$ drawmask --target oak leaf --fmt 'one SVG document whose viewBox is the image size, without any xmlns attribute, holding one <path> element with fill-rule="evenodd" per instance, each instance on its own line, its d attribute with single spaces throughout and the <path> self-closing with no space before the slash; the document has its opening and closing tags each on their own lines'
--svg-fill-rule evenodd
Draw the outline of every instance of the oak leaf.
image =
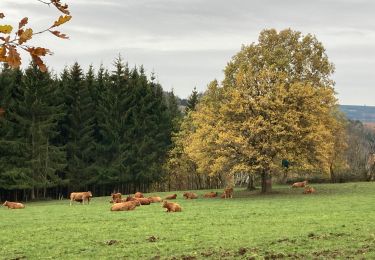
<svg viewBox="0 0 375 260">
<path fill-rule="evenodd" d="M 0 25 L 0 33 L 6 34 L 10 34 L 12 32 L 13 28 L 11 25 Z"/>
<path fill-rule="evenodd" d="M 45 72 L 47 71 L 47 67 L 46 66 L 40 57 L 36 55 L 31 54 L 31 56 L 33 60 L 34 63 L 39 67 L 40 71 Z"/>
<path fill-rule="evenodd" d="M 59 20 L 55 21 L 53 26 L 51 27 L 56 27 L 61 25 L 69 21 L 72 17 L 73 16 L 68 15 L 62 16 L 62 15 L 57 19 Z"/>
<path fill-rule="evenodd" d="M 11 66 L 13 68 L 18 68 L 21 64 L 21 58 L 16 48 L 12 46 L 8 46 L 8 57 L 7 55 L 6 61 L 10 67 Z"/>
<path fill-rule="evenodd" d="M 26 29 L 25 32 L 24 30 L 20 36 L 19 40 L 19 44 L 22 44 L 26 42 L 32 38 L 33 34 L 33 30 L 30 28 Z"/>
<path fill-rule="evenodd" d="M 19 22 L 19 29 L 20 29 L 28 23 L 28 19 L 29 18 L 25 17 Z"/>
<path fill-rule="evenodd" d="M 56 31 L 50 31 L 51 33 L 60 38 L 65 39 L 69 39 L 69 37 L 65 34 L 60 33 L 62 32 Z"/>
<path fill-rule="evenodd" d="M 51 54 L 50 50 L 45 48 L 37 47 L 31 47 L 26 50 L 33 56 L 45 56 L 47 54 Z"/>
</svg>

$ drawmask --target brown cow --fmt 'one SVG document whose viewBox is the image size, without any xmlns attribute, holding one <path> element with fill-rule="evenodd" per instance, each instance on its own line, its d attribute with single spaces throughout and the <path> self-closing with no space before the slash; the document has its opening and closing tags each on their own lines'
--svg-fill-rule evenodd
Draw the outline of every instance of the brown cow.
<svg viewBox="0 0 375 260">
<path fill-rule="evenodd" d="M 305 181 L 301 182 L 297 182 L 291 185 L 293 186 L 290 187 L 295 188 L 300 188 L 305 187 L 308 183 L 306 179 Z"/>
<path fill-rule="evenodd" d="M 173 195 L 169 195 L 165 197 L 166 201 L 168 198 L 168 200 L 175 199 L 177 198 L 177 194 L 171 194 Z"/>
<path fill-rule="evenodd" d="M 134 198 L 139 201 L 141 205 L 150 205 L 151 202 L 150 201 L 148 198 Z"/>
<path fill-rule="evenodd" d="M 135 201 L 129 201 L 127 202 L 115 203 L 111 208 L 110 210 L 113 211 L 125 211 L 134 210 L 136 208 L 137 204 L 137 202 Z"/>
<path fill-rule="evenodd" d="M 120 193 L 111 193 L 112 200 L 109 202 L 112 203 L 116 201 L 116 199 L 120 199 L 121 201 L 122 194 Z"/>
<path fill-rule="evenodd" d="M 148 197 L 148 199 L 149 199 L 151 203 L 162 202 L 163 201 L 161 197 L 156 196 L 154 197 Z"/>
<path fill-rule="evenodd" d="M 313 187 L 307 186 L 306 186 L 303 193 L 305 194 L 309 194 L 317 192 L 316 191 Z"/>
<path fill-rule="evenodd" d="M 198 197 L 198 195 L 192 192 L 185 192 L 183 195 L 184 198 L 185 196 L 185 199 L 197 199 Z"/>
<path fill-rule="evenodd" d="M 71 206 L 73 201 L 75 201 L 80 202 L 84 204 L 84 201 L 87 200 L 88 205 L 91 197 L 92 199 L 92 195 L 91 191 L 87 191 L 89 192 L 72 192 L 70 195 L 70 206 Z"/>
<path fill-rule="evenodd" d="M 3 206 L 7 206 L 9 210 L 10 209 L 22 209 L 26 207 L 21 203 L 13 202 L 5 201 L 3 205 Z"/>
<path fill-rule="evenodd" d="M 211 192 L 204 194 L 204 197 L 207 198 L 213 198 L 217 197 L 218 193 L 219 192 Z"/>
<path fill-rule="evenodd" d="M 136 198 L 144 198 L 144 195 L 140 192 L 136 192 L 134 196 Z"/>
<path fill-rule="evenodd" d="M 230 188 L 226 188 L 224 191 L 224 196 L 225 200 L 227 198 L 233 198 L 233 189 L 232 187 Z"/>
<path fill-rule="evenodd" d="M 179 204 L 175 203 L 167 202 L 169 201 L 164 201 L 164 202 L 162 207 L 167 209 L 166 212 L 181 212 L 182 210 L 182 209 Z"/>
<path fill-rule="evenodd" d="M 225 198 L 225 193 L 222 193 L 220 197 L 223 198 Z"/>
</svg>

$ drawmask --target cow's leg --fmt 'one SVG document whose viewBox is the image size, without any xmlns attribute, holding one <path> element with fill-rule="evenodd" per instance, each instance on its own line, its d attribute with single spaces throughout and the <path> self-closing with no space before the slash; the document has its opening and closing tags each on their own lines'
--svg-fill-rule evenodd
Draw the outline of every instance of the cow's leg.
<svg viewBox="0 0 375 260">
<path fill-rule="evenodd" d="M 72 206 L 72 198 L 70 201 L 70 206 Z"/>
</svg>

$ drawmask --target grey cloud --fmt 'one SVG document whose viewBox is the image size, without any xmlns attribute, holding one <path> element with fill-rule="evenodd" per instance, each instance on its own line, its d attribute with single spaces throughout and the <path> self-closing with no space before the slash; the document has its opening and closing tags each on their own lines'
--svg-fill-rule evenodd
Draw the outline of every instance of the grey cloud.
<svg viewBox="0 0 375 260">
<path fill-rule="evenodd" d="M 48 37 L 42 37 L 43 44 L 51 46 L 56 55 L 48 58 L 49 65 L 59 70 L 77 60 L 85 67 L 92 63 L 97 68 L 102 61 L 108 68 L 113 60 L 120 52 L 132 64 L 144 64 L 148 72 L 155 70 L 162 85 L 167 89 L 174 88 L 176 93 L 183 97 L 188 96 L 195 85 L 201 91 L 212 79 L 224 77 L 222 71 L 229 60 L 239 49 L 241 45 L 257 41 L 258 33 L 264 28 L 275 28 L 279 30 L 290 27 L 306 34 L 311 33 L 317 36 L 323 43 L 331 60 L 336 66 L 335 79 L 337 83 L 336 87 L 341 102 L 347 104 L 360 104 L 375 105 L 375 101 L 371 97 L 375 95 L 374 82 L 372 78 L 375 56 L 375 18 L 374 14 L 375 4 L 372 0 L 257 0 L 251 1 L 233 0 L 68 0 L 73 16 L 72 21 L 62 27 L 61 31 L 70 35 L 71 40 L 66 42 Z M 44 7 L 41 13 L 39 5 L 26 0 L 1 0 L 5 9 L 12 8 L 12 14 L 18 13 L 22 19 L 22 13 L 36 17 L 41 24 L 49 22 L 55 18 L 56 12 Z"/>
</svg>

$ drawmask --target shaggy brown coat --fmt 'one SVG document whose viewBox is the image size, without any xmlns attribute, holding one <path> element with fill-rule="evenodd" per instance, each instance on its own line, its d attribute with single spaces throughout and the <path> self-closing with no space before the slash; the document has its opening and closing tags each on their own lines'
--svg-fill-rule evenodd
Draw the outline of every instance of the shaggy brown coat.
<svg viewBox="0 0 375 260">
<path fill-rule="evenodd" d="M 111 211 L 126 211 L 133 210 L 135 209 L 137 205 L 135 201 L 127 201 L 129 202 L 116 203 L 111 207 Z"/>
<path fill-rule="evenodd" d="M 198 197 L 198 195 L 192 192 L 185 192 L 183 195 L 184 198 L 185 196 L 185 199 L 197 199 Z"/>
<path fill-rule="evenodd" d="M 151 203 L 162 202 L 163 201 L 161 197 L 156 196 L 154 197 L 148 197 L 148 199 L 149 199 Z"/>
<path fill-rule="evenodd" d="M 233 198 L 233 188 L 226 188 L 224 191 L 224 196 L 225 200 L 227 198 Z"/>
<path fill-rule="evenodd" d="M 162 207 L 167 209 L 166 212 L 181 212 L 182 210 L 181 206 L 179 204 L 166 201 L 165 200 Z"/>
<path fill-rule="evenodd" d="M 14 202 L 5 201 L 3 205 L 3 206 L 7 206 L 9 210 L 10 209 L 21 209 L 25 208 L 24 204 L 20 203 Z"/>
<path fill-rule="evenodd" d="M 135 198 L 144 198 L 144 195 L 140 192 L 136 192 L 134 195 Z"/>
<path fill-rule="evenodd" d="M 307 186 L 308 182 L 306 180 L 302 182 L 297 182 L 291 185 L 293 186 L 290 187 L 295 188 L 301 188 Z"/>
<path fill-rule="evenodd" d="M 122 195 L 121 193 L 111 193 L 111 196 L 112 200 L 110 202 L 112 203 L 116 201 L 118 199 L 120 199 L 121 201 Z"/>
<path fill-rule="evenodd" d="M 303 193 L 305 194 L 309 194 L 314 193 L 317 191 L 312 187 L 306 186 Z"/>
<path fill-rule="evenodd" d="M 177 197 L 177 194 L 171 194 L 173 195 L 169 195 L 165 197 L 166 201 L 168 198 L 169 200 L 174 199 L 178 198 Z"/>
<path fill-rule="evenodd" d="M 89 192 L 72 192 L 70 195 L 70 205 L 72 205 L 72 202 L 75 201 L 80 202 L 84 204 L 85 200 L 86 200 L 89 205 L 90 198 L 92 198 L 92 194 L 91 191 L 87 191 Z"/>
<path fill-rule="evenodd" d="M 218 193 L 216 192 L 211 192 L 204 194 L 204 197 L 207 198 L 213 198 L 217 197 Z"/>
<path fill-rule="evenodd" d="M 151 202 L 150 201 L 148 198 L 137 198 L 135 199 L 139 201 L 141 205 L 150 205 Z"/>
</svg>

